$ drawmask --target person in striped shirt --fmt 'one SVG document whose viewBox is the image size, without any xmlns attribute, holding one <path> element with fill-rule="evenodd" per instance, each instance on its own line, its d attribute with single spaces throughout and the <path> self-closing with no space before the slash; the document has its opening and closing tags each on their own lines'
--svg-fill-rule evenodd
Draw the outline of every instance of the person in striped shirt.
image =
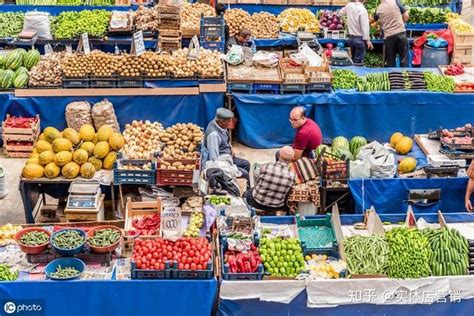
<svg viewBox="0 0 474 316">
<path fill-rule="evenodd" d="M 472 212 L 473 211 L 473 207 L 471 201 L 471 196 L 474 192 L 474 160 L 473 160 L 470 165 L 470 166 L 467 171 L 467 174 L 469 178 L 465 197 L 465 207 L 468 212 Z"/>
</svg>

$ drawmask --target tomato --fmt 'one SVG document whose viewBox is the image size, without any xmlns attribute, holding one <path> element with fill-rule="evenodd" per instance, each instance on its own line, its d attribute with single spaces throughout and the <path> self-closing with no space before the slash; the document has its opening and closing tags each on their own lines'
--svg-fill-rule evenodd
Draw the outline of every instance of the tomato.
<svg viewBox="0 0 474 316">
<path fill-rule="evenodd" d="M 159 263 L 155 263 L 154 265 L 154 269 L 157 270 L 164 270 L 162 269 L 161 268 Z"/>
<path fill-rule="evenodd" d="M 137 260 L 136 262 L 136 266 L 139 270 L 140 268 L 141 270 L 142 264 L 141 260 Z"/>
<path fill-rule="evenodd" d="M 171 252 L 173 249 L 173 247 L 169 245 L 167 247 L 168 252 Z"/>
<path fill-rule="evenodd" d="M 190 257 L 187 258 L 187 263 L 190 264 L 193 262 L 193 259 Z"/>
<path fill-rule="evenodd" d="M 193 250 L 191 250 L 188 252 L 190 257 L 194 257 L 195 253 L 195 251 Z"/>
<path fill-rule="evenodd" d="M 156 259 L 152 258 L 154 259 L 151 259 L 150 263 L 153 265 L 157 262 Z"/>
<path fill-rule="evenodd" d="M 172 259 L 176 261 L 179 261 L 179 256 L 176 254 L 175 254 Z"/>
<path fill-rule="evenodd" d="M 199 257 L 194 257 L 193 259 L 193 263 L 197 265 L 200 261 Z"/>
<path fill-rule="evenodd" d="M 190 266 L 187 262 L 184 266 L 184 268 L 185 270 L 189 270 Z"/>
<path fill-rule="evenodd" d="M 146 260 L 151 260 L 152 258 L 152 254 L 151 253 L 147 253 L 146 258 L 148 259 Z"/>
<path fill-rule="evenodd" d="M 179 271 L 180 270 L 183 270 L 184 268 L 184 264 L 180 263 L 178 266 Z"/>
<path fill-rule="evenodd" d="M 196 266 L 197 270 L 203 270 L 203 266 L 200 264 L 199 264 Z"/>
<path fill-rule="evenodd" d="M 173 257 L 173 253 L 169 251 L 166 256 L 168 257 L 168 259 L 174 258 Z"/>
<path fill-rule="evenodd" d="M 157 252 L 153 252 L 152 256 L 154 259 L 158 259 L 159 258 L 159 254 Z"/>
<path fill-rule="evenodd" d="M 196 265 L 197 264 L 193 263 L 190 265 L 190 269 L 192 270 L 196 270 Z"/>
</svg>

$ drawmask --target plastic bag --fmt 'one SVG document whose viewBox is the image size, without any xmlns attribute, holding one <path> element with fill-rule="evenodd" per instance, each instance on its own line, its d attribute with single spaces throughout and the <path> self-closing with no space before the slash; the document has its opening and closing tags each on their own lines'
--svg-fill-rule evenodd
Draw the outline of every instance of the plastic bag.
<svg viewBox="0 0 474 316">
<path fill-rule="evenodd" d="M 92 124 L 91 110 L 91 106 L 88 102 L 84 101 L 80 101 L 78 102 L 74 102 L 70 103 L 66 106 L 65 115 L 67 123 L 67 126 L 79 132 L 81 125 Z"/>
<path fill-rule="evenodd" d="M 252 59 L 253 63 L 257 66 L 262 66 L 272 68 L 278 66 L 279 58 L 278 54 L 262 51 L 258 51 L 253 57 Z"/>
<path fill-rule="evenodd" d="M 238 65 L 242 63 L 244 59 L 244 55 L 242 47 L 238 45 L 232 45 L 227 54 L 226 55 L 224 60 L 228 63 L 232 65 Z"/>
<path fill-rule="evenodd" d="M 371 174 L 370 165 L 368 161 L 364 160 L 356 160 L 354 161 L 350 161 L 350 167 L 349 169 L 350 173 L 350 177 L 351 179 L 364 178 L 370 178 Z"/>
<path fill-rule="evenodd" d="M 24 19 L 23 32 L 29 31 L 37 33 L 38 38 L 47 39 L 52 39 L 51 31 L 50 26 L 50 14 L 46 12 L 39 12 L 33 11 L 26 13 Z"/>
<path fill-rule="evenodd" d="M 377 142 L 375 141 L 362 147 L 359 152 L 357 158 L 368 162 L 370 166 L 370 176 L 373 178 L 391 178 L 396 174 L 395 158 L 394 154 Z"/>
<path fill-rule="evenodd" d="M 303 56 L 308 65 L 312 67 L 318 67 L 322 65 L 323 61 L 322 57 L 320 56 L 312 49 L 305 43 L 301 46 L 299 54 Z"/>
<path fill-rule="evenodd" d="M 118 132 L 120 131 L 118 121 L 112 103 L 106 99 L 100 102 L 95 104 L 92 108 L 92 112 L 91 112 L 94 123 L 95 129 L 98 130 L 101 126 L 106 125 L 110 125 L 114 131 Z"/>
</svg>

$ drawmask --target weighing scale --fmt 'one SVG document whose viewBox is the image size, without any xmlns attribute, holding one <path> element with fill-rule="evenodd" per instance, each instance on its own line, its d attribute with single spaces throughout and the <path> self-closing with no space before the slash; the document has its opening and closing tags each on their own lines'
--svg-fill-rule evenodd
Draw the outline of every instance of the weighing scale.
<svg viewBox="0 0 474 316">
<path fill-rule="evenodd" d="M 307 32 L 298 31 L 297 36 L 297 41 L 298 47 L 299 47 L 305 43 L 314 51 L 319 54 L 323 53 L 322 52 L 322 48 L 318 41 L 313 33 Z"/>
<path fill-rule="evenodd" d="M 93 181 L 89 182 L 79 180 L 72 182 L 69 188 L 69 194 L 66 209 L 82 209 L 97 210 L 99 206 L 99 202 L 101 193 L 100 185 L 98 181 Z"/>
<path fill-rule="evenodd" d="M 353 63 L 347 51 L 343 50 L 333 50 L 332 52 L 331 61 L 331 65 L 334 66 L 351 66 L 354 64 Z"/>
</svg>

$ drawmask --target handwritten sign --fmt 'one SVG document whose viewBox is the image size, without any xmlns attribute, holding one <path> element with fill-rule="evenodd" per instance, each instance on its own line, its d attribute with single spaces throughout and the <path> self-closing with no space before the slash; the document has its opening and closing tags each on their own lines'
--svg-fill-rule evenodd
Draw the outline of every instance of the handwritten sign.
<svg viewBox="0 0 474 316">
<path fill-rule="evenodd" d="M 133 34 L 133 43 L 134 49 L 132 49 L 136 55 L 137 56 L 139 56 L 146 52 L 143 36 L 143 32 L 141 30 Z"/>
<path fill-rule="evenodd" d="M 161 213 L 161 233 L 162 237 L 166 239 L 175 240 L 181 237 L 182 232 L 181 231 L 181 209 L 178 207 L 169 207 L 164 209 Z"/>
<path fill-rule="evenodd" d="M 81 36 L 80 42 L 79 42 L 77 50 L 79 51 L 82 49 L 85 55 L 89 55 L 90 53 L 90 45 L 88 35 L 88 33 L 83 33 Z"/>
<path fill-rule="evenodd" d="M 196 60 L 199 54 L 200 50 L 200 45 L 199 40 L 195 34 L 192 39 L 189 45 L 188 52 L 189 50 L 188 59 L 191 60 Z"/>
</svg>

